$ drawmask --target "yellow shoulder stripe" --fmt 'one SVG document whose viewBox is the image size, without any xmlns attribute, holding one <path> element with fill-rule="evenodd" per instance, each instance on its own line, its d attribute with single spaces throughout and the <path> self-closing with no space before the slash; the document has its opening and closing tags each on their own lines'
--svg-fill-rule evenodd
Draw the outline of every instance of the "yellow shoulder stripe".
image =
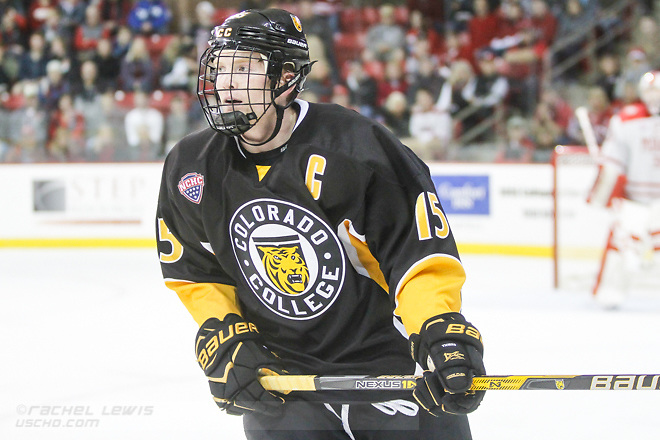
<svg viewBox="0 0 660 440">
<path fill-rule="evenodd" d="M 394 313 L 400 316 L 408 334 L 419 333 L 423 323 L 430 318 L 439 314 L 450 312 L 459 312 L 461 308 L 461 290 L 466 278 L 464 268 L 458 259 L 449 255 L 434 254 L 416 263 L 404 276 L 400 282 L 396 294 L 397 306 Z"/>
</svg>

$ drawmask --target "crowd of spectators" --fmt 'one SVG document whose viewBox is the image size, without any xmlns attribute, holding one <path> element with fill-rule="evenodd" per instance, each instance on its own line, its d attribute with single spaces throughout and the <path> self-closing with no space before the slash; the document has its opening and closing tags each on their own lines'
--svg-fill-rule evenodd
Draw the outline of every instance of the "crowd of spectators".
<svg viewBox="0 0 660 440">
<path fill-rule="evenodd" d="M 184 6 L 162 0 L 0 0 L 0 162 L 20 163 L 41 162 L 144 161 L 161 160 L 180 137 L 206 124 L 195 98 L 199 59 L 212 27 L 234 12 L 249 7 L 279 6 L 299 14 L 308 38 L 311 58 L 317 60 L 301 97 L 312 102 L 336 102 L 382 122 L 425 160 L 472 160 L 506 162 L 546 162 L 556 144 L 583 144 L 582 135 L 573 115 L 575 105 L 564 92 L 577 84 L 585 89 L 585 101 L 599 141 L 603 138 L 609 119 L 622 105 L 636 100 L 636 83 L 643 72 L 660 67 L 660 31 L 650 2 L 639 2 L 624 11 L 636 22 L 632 30 L 598 48 L 595 64 L 584 58 L 569 62 L 588 45 L 590 37 L 607 35 L 626 18 L 610 12 L 616 0 L 409 0 L 390 3 L 295 0 L 286 3 L 206 1 L 187 0 Z M 547 66 L 564 62 L 568 66 L 549 82 Z M 190 10 L 190 17 L 179 16 L 185 6 Z"/>
</svg>

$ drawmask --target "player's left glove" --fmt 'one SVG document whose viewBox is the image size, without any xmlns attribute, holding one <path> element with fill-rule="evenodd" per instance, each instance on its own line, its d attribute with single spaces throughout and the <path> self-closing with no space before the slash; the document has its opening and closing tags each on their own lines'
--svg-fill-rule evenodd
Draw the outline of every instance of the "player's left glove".
<svg viewBox="0 0 660 440">
<path fill-rule="evenodd" d="M 196 340 L 196 351 L 198 363 L 207 376 L 214 399 L 220 408 L 233 415 L 240 415 L 254 411 L 274 416 L 281 413 L 284 399 L 264 389 L 257 380 L 261 370 L 271 374 L 283 372 L 279 359 L 263 345 L 262 338 L 253 324 L 243 320 L 238 314 L 228 314 L 222 322 L 216 318 L 211 318 L 204 322 L 198 332 Z"/>
<path fill-rule="evenodd" d="M 413 395 L 420 404 L 432 414 L 437 416 L 442 411 L 454 414 L 467 414 L 477 409 L 486 391 L 469 391 L 474 376 L 485 375 L 485 369 L 483 361 L 483 346 L 479 331 L 460 314 L 452 312 L 443 314 L 430 318 L 423 324 L 419 335 L 415 334 L 410 336 L 411 351 L 413 358 L 426 370 L 423 376 L 417 382 Z"/>
</svg>

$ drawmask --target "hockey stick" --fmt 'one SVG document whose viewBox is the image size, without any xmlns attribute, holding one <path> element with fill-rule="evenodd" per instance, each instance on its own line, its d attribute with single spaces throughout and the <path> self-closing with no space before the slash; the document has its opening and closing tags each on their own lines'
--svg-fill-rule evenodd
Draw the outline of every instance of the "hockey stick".
<svg viewBox="0 0 660 440">
<path fill-rule="evenodd" d="M 484 376 L 474 377 L 471 389 L 475 391 L 486 390 L 660 390 L 660 374 L 658 375 L 585 375 L 563 376 L 544 375 L 532 376 L 513 375 L 509 376 Z M 416 381 L 420 376 L 409 375 L 403 376 L 326 376 L 304 375 L 273 375 L 259 377 L 260 384 L 267 390 L 286 392 L 291 391 L 326 391 L 349 390 L 363 391 L 370 390 L 412 390 L 415 386 Z"/>
<path fill-rule="evenodd" d="M 595 160 L 600 156 L 600 150 L 594 130 L 589 117 L 587 107 L 581 106 L 575 109 L 576 118 L 584 135 L 586 145 L 589 153 Z"/>
</svg>

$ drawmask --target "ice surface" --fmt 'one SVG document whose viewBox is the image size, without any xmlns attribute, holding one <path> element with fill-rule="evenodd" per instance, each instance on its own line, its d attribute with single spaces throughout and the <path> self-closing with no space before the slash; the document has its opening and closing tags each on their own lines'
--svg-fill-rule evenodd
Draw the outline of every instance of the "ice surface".
<svg viewBox="0 0 660 440">
<path fill-rule="evenodd" d="M 1 249 L 0 254 L 0 281 L 2 300 L 0 311 L 2 359 L 0 366 L 0 439 L 181 439 L 201 435 L 230 440 L 244 439 L 240 418 L 223 415 L 212 402 L 205 379 L 196 364 L 192 347 L 196 325 L 173 293 L 163 286 L 154 250 L 80 249 Z M 462 255 L 469 279 L 464 289 L 464 313 L 483 333 L 486 349 L 485 360 L 489 374 L 660 374 L 660 291 L 657 296 L 632 295 L 618 311 L 602 311 L 588 295 L 551 290 L 551 263 L 548 259 Z M 660 439 L 660 391 L 488 391 L 481 408 L 470 417 L 475 440 Z"/>
</svg>

